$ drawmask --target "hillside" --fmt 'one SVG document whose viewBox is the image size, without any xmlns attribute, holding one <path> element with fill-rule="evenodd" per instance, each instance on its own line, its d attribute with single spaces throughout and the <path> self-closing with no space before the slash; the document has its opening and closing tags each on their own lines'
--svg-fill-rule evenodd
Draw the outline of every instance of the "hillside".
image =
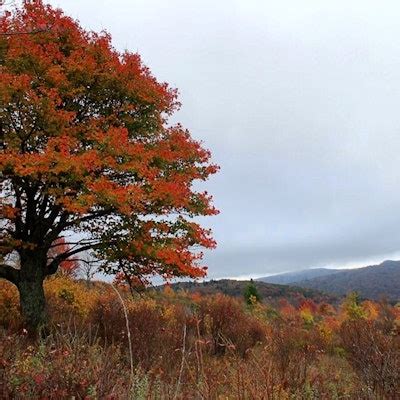
<svg viewBox="0 0 400 400">
<path fill-rule="evenodd" d="M 291 303 L 297 305 L 302 299 L 311 299 L 316 302 L 338 303 L 338 296 L 322 293 L 318 290 L 284 285 L 272 284 L 258 281 L 254 281 L 254 283 L 264 303 L 277 304 L 281 299 L 285 299 Z M 246 287 L 251 281 L 241 281 L 235 280 L 224 279 L 220 280 L 214 280 L 203 282 L 184 282 L 176 283 L 170 286 L 176 291 L 181 290 L 192 292 L 197 292 L 203 295 L 210 295 L 218 293 L 222 293 L 234 297 L 242 297 Z"/>
<path fill-rule="evenodd" d="M 281 284 L 285 285 L 295 283 L 293 282 L 298 282 L 319 277 L 331 275 L 335 273 L 341 271 L 336 269 L 320 268 L 316 268 L 314 269 L 310 269 L 290 272 L 259 278 L 256 280 L 268 283 Z"/>
<path fill-rule="evenodd" d="M 327 276 L 321 276 L 292 283 L 305 288 L 319 290 L 330 293 L 334 293 L 338 295 L 344 295 L 351 291 L 357 291 L 364 298 L 378 300 L 385 297 L 388 301 L 396 302 L 400 300 L 400 261 L 392 261 L 388 260 L 378 265 L 374 265 L 366 267 L 349 270 L 343 270 Z"/>
</svg>

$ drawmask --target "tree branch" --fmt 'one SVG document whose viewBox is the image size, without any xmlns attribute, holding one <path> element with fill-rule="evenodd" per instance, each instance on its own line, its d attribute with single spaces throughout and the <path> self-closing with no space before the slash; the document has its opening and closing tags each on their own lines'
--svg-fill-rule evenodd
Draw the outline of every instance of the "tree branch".
<svg viewBox="0 0 400 400">
<path fill-rule="evenodd" d="M 92 249 L 101 244 L 99 243 L 95 244 L 94 244 L 82 246 L 77 249 L 63 253 L 58 255 L 47 265 L 46 270 L 46 275 L 52 275 L 56 273 L 59 266 L 61 262 L 67 259 L 75 254 L 77 254 L 86 250 Z"/>
<path fill-rule="evenodd" d="M 5 264 L 0 264 L 0 278 L 5 279 L 15 284 L 19 281 L 19 279 L 20 271 L 17 269 L 9 265 Z"/>
<path fill-rule="evenodd" d="M 100 217 L 103 216 L 107 215 L 111 212 L 112 208 L 108 208 L 102 210 L 94 211 L 82 217 L 78 217 L 78 218 L 72 220 L 66 224 L 66 227 L 73 226 L 80 223 L 87 222 Z"/>
<path fill-rule="evenodd" d="M 6 36 L 25 35 L 32 35 L 41 33 L 48 32 L 52 29 L 51 28 L 48 28 L 44 29 L 38 29 L 30 31 L 14 31 L 4 32 L 0 32 L 0 36 Z"/>
</svg>

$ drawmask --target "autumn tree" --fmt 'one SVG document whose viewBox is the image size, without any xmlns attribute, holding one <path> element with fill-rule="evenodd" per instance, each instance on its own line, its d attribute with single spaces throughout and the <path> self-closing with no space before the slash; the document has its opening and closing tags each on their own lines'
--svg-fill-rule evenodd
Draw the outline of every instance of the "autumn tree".
<svg viewBox="0 0 400 400">
<path fill-rule="evenodd" d="M 87 251 L 79 254 L 79 266 L 77 272 L 78 277 L 82 279 L 86 282 L 86 286 L 89 287 L 91 286 L 91 283 L 99 269 L 99 261 L 91 251 Z"/>
<path fill-rule="evenodd" d="M 86 31 L 60 10 L 36 1 L 25 1 L 19 9 L 0 18 L 0 32 L 37 32 L 31 35 L 0 35 L 0 78 L 1 256 L 0 276 L 15 284 L 19 290 L 22 315 L 31 330 L 37 330 L 46 320 L 43 280 L 56 272 L 63 261 L 91 249 L 104 260 L 101 267 L 105 273 L 117 273 L 122 268 L 132 276 L 149 276 L 157 274 L 165 278 L 180 276 L 193 277 L 205 276 L 206 269 L 201 264 L 201 248 L 211 248 L 215 245 L 210 232 L 194 221 L 192 217 L 216 214 L 208 193 L 194 190 L 193 181 L 206 179 L 218 169 L 210 161 L 210 153 L 180 125 L 169 126 L 168 119 L 178 108 L 177 91 L 156 80 L 137 54 L 127 52 L 121 53 L 113 48 L 109 34 Z M 67 236 L 65 249 L 53 257 L 48 256 L 61 236 Z M 19 268 L 5 262 L 8 254 L 18 254 Z"/>
<path fill-rule="evenodd" d="M 62 275 L 70 277 L 76 277 L 80 266 L 78 259 L 74 256 L 64 259 L 60 262 L 58 270 Z M 52 245 L 50 249 L 47 254 L 48 263 L 60 255 L 71 251 L 70 247 L 67 243 L 64 237 L 58 237 Z"/>
</svg>

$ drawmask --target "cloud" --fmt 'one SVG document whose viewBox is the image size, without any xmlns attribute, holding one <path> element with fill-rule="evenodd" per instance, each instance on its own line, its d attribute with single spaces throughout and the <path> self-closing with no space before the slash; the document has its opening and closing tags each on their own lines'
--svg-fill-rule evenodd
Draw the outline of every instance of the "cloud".
<svg viewBox="0 0 400 400">
<path fill-rule="evenodd" d="M 398 209 L 400 202 L 400 114 L 398 110 L 400 102 L 400 31 L 400 5 L 391 0 L 383 5 L 370 1 L 336 2 L 306 1 L 216 1 L 189 2 L 181 0 L 103 1 L 53 0 L 89 28 L 108 29 L 117 47 L 139 52 L 156 76 L 180 88 L 183 107 L 176 117 L 210 148 L 222 169 L 207 185 L 221 211 L 219 217 L 201 220 L 214 229 L 220 248 L 207 256 L 211 277 L 266 273 L 324 265 L 339 265 L 381 258 L 400 250 Z"/>
</svg>

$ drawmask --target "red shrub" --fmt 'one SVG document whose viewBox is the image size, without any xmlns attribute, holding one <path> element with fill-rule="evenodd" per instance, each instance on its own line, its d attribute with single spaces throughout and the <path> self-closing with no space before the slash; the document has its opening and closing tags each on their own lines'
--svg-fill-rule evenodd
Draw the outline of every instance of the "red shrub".
<svg viewBox="0 0 400 400">
<path fill-rule="evenodd" d="M 245 313 L 242 303 L 230 297 L 222 295 L 217 295 L 213 296 L 205 297 L 199 302 L 199 316 L 201 323 L 200 325 L 202 334 L 211 338 L 213 345 L 213 352 L 216 354 L 224 354 L 229 345 L 244 357 L 246 351 L 256 345 L 256 344 L 265 340 L 265 329 L 259 321 Z"/>
</svg>

